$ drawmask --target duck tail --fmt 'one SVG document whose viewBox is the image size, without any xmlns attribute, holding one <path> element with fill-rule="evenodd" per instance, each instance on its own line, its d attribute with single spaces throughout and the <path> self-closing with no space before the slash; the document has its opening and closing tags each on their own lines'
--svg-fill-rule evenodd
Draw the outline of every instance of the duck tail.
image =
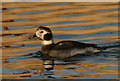
<svg viewBox="0 0 120 81">
<path fill-rule="evenodd" d="M 113 46 L 108 46 L 98 47 L 98 48 L 101 52 L 106 51 L 108 51 L 112 49 L 115 49 L 115 47 L 120 47 L 120 45 L 117 45 Z"/>
<path fill-rule="evenodd" d="M 108 48 L 106 47 L 98 47 L 97 49 L 101 51 L 99 52 L 102 52 L 106 50 Z"/>
</svg>

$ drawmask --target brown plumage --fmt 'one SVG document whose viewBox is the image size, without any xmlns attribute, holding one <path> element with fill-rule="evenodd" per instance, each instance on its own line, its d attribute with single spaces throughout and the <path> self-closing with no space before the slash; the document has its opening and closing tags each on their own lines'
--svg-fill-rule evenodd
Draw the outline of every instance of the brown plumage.
<svg viewBox="0 0 120 81">
<path fill-rule="evenodd" d="M 90 44 L 82 43 L 75 41 L 62 41 L 55 44 L 54 45 L 53 35 L 52 37 L 52 32 L 49 28 L 40 26 L 40 28 L 39 26 L 36 30 L 36 34 L 32 37 L 38 36 L 37 37 L 42 40 L 42 45 L 41 52 L 44 54 L 46 54 L 53 57 L 62 57 L 60 58 L 75 56 L 73 55 L 80 54 L 93 53 L 100 52 L 101 50 L 101 48 L 96 46 L 95 44 Z"/>
</svg>

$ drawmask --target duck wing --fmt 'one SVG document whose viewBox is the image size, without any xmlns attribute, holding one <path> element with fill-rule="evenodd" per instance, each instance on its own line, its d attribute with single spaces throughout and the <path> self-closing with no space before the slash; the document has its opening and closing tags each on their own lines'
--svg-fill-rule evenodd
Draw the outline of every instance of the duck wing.
<svg viewBox="0 0 120 81">
<path fill-rule="evenodd" d="M 55 57 L 69 57 L 73 56 L 77 54 L 83 54 L 89 52 L 93 52 L 91 53 L 97 52 L 94 50 L 98 50 L 98 47 L 94 44 L 87 44 L 74 41 L 60 41 L 62 42 L 58 42 L 56 45 L 55 43 L 51 50 L 50 52 L 49 50 L 49 55 Z"/>
</svg>

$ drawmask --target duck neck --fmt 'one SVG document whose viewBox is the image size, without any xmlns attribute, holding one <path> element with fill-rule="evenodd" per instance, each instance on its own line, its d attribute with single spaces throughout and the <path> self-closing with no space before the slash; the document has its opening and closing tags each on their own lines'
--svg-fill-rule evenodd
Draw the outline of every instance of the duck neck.
<svg viewBox="0 0 120 81">
<path fill-rule="evenodd" d="M 52 40 L 43 40 L 42 43 L 43 45 L 47 45 L 54 44 L 54 41 Z"/>
</svg>

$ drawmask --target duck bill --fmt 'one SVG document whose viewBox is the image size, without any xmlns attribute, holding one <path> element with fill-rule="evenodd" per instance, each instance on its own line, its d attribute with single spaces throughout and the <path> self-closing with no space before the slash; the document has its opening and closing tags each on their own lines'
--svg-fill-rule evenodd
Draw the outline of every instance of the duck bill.
<svg viewBox="0 0 120 81">
<path fill-rule="evenodd" d="M 28 38 L 31 39 L 37 39 L 42 40 L 42 39 L 36 36 L 36 34 L 33 35 Z"/>
</svg>

